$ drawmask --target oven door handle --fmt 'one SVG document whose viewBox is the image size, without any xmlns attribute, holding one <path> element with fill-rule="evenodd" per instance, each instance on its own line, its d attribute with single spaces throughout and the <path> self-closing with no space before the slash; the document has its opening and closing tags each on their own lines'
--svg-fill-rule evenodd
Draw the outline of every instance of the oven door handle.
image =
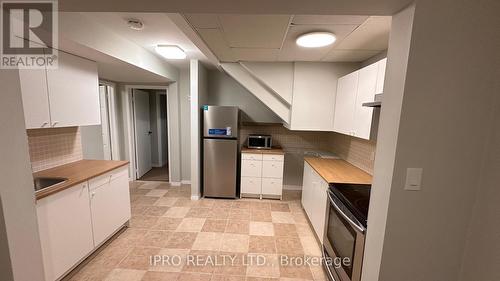
<svg viewBox="0 0 500 281">
<path fill-rule="evenodd" d="M 348 221 L 350 225 L 354 227 L 355 229 L 363 234 L 366 230 L 366 228 L 362 226 L 355 222 L 344 213 L 338 206 L 334 201 L 331 194 L 331 191 L 327 190 L 328 197 L 330 202 L 339 214 L 341 214 L 344 219 Z"/>
</svg>

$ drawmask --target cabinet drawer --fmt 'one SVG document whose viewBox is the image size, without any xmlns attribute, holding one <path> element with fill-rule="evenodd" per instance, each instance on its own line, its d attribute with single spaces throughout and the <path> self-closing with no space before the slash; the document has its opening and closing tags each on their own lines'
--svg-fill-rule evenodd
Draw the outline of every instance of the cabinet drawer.
<svg viewBox="0 0 500 281">
<path fill-rule="evenodd" d="M 248 160 L 244 160 L 242 161 L 241 170 L 241 175 L 244 177 L 261 177 L 262 175 L 262 161 Z"/>
<path fill-rule="evenodd" d="M 128 166 L 124 166 L 122 167 L 121 167 L 89 180 L 89 189 L 93 189 L 97 188 L 114 180 L 122 176 L 127 176 L 128 178 Z"/>
<path fill-rule="evenodd" d="M 279 161 L 283 162 L 284 160 L 284 155 L 274 154 L 264 154 L 263 156 L 263 160 L 266 161 Z"/>
<path fill-rule="evenodd" d="M 262 181 L 262 194 L 269 195 L 277 195 L 281 196 L 282 194 L 282 179 L 267 178 L 263 178 Z"/>
<path fill-rule="evenodd" d="M 242 177 L 241 180 L 241 193 L 248 194 L 260 194 L 261 192 L 262 179 L 258 177 Z"/>
<path fill-rule="evenodd" d="M 263 161 L 262 172 L 262 177 L 269 178 L 283 178 L 283 162 L 279 161 Z"/>
<path fill-rule="evenodd" d="M 262 154 L 250 153 L 242 153 L 242 160 L 258 160 L 258 161 L 262 160 Z"/>
</svg>

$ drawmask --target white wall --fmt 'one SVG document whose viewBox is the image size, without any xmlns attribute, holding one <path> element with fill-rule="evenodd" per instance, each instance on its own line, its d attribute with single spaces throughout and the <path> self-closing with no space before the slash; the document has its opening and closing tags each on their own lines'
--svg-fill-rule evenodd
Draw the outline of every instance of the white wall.
<svg viewBox="0 0 500 281">
<path fill-rule="evenodd" d="M 241 117 L 242 121 L 247 122 L 279 123 L 283 121 L 269 109 L 263 103 L 231 77 L 221 71 L 215 70 L 210 70 L 208 73 L 208 91 L 209 95 L 208 100 L 208 104 L 215 105 L 238 106 L 241 110 Z"/>
<path fill-rule="evenodd" d="M 169 150 L 169 162 L 170 166 L 169 168 L 170 172 L 169 179 L 171 183 L 176 184 L 180 184 L 181 180 L 181 145 L 180 143 L 181 139 L 180 135 L 182 130 L 180 126 L 180 107 L 179 86 L 179 82 L 174 82 L 169 85 L 167 93 L 168 115 L 168 134 L 170 137 Z"/>
<path fill-rule="evenodd" d="M 481 190 L 488 191 L 495 178 L 484 165 L 497 163 L 488 159 L 488 142 L 492 144 L 492 130 L 496 130 L 493 116 L 499 90 L 498 80 L 498 45 L 491 40 L 498 40 L 498 3 L 489 0 L 479 1 L 439 1 L 421 0 L 416 3 L 403 93 L 394 93 L 396 81 L 391 81 L 397 67 L 392 59 L 394 54 L 389 44 L 388 66 L 382 111 L 381 127 L 379 133 L 373 190 L 377 195 L 370 209 L 366 258 L 371 258 L 365 264 L 374 263 L 368 251 L 373 255 L 374 244 L 372 228 L 380 227 L 373 218 L 384 216 L 374 211 L 383 211 L 382 198 L 388 200 L 386 225 L 380 262 L 380 273 L 370 270 L 374 268 L 368 265 L 363 273 L 363 280 L 399 281 L 436 280 L 442 281 L 467 280 L 497 280 L 498 260 L 483 260 L 481 257 L 498 257 L 499 251 L 493 243 L 499 239 L 490 236 L 488 242 L 470 240 L 469 251 L 464 250 L 476 196 L 484 196 Z M 420 167 L 424 168 L 421 191 L 404 191 L 406 172 L 408 167 Z M 500 205 L 496 204 L 489 209 L 476 208 L 475 218 L 494 218 L 498 212 Z M 482 229 L 498 233 L 499 225 L 489 220 L 493 225 Z M 399 119 L 399 123 L 388 121 L 388 113 L 395 113 L 389 118 Z M 472 231 L 471 236 L 481 238 L 479 232 Z M 464 255 L 474 254 L 481 256 L 467 257 L 463 263 Z M 467 276 L 459 276 L 462 266 Z M 464 268 L 475 265 L 475 272 Z M 486 204 L 491 199 L 478 199 Z M 392 151 L 388 146 L 395 140 Z M 408 26 L 407 21 L 403 19 L 402 24 Z M 395 19 L 392 29 L 397 28 Z"/>
<path fill-rule="evenodd" d="M 190 86 L 190 73 L 189 69 L 182 69 L 180 75 L 180 82 L 179 86 L 180 94 L 180 106 L 181 138 L 181 178 L 183 182 L 187 183 L 191 181 L 191 121 Z"/>
<path fill-rule="evenodd" d="M 201 106 L 207 103 L 208 99 L 207 70 L 198 60 L 191 60 L 190 65 L 190 73 L 191 115 L 191 199 L 198 199 L 201 195 L 201 187 L 202 183 L 201 174 L 201 136 L 200 136 L 202 127 L 201 120 Z"/>
<path fill-rule="evenodd" d="M 368 225 L 369 230 L 366 237 L 365 252 L 363 263 L 362 281 L 382 280 L 378 278 L 380 270 L 386 227 L 387 212 L 390 196 L 391 185 L 394 167 L 398 133 L 405 82 L 408 57 L 411 40 L 414 9 L 413 5 L 393 16 L 389 43 L 388 56 L 384 86 L 383 105 L 381 111 L 378 131 L 372 187 L 371 192 Z"/>
<path fill-rule="evenodd" d="M 91 126 L 81 126 L 80 129 L 83 157 L 85 159 L 96 159 L 103 160 L 104 158 L 103 138 L 102 133 L 102 125 L 93 125 Z"/>
<path fill-rule="evenodd" d="M 0 280 L 33 281 L 44 281 L 44 275 L 40 242 L 36 215 L 32 173 L 28 151 L 28 145 L 23 112 L 19 75 L 18 70 L 0 70 L 0 85 L 2 85 L 2 93 L 0 105 L 0 130 L 2 134 L 0 141 L 0 176 L 2 180 L 0 187 L 1 213 L 3 217 L 0 221 L 0 234 L 0 261 L 2 270 L 10 266 L 10 269 L 0 271 Z M 4 251 L 7 244 L 9 251 Z"/>
</svg>

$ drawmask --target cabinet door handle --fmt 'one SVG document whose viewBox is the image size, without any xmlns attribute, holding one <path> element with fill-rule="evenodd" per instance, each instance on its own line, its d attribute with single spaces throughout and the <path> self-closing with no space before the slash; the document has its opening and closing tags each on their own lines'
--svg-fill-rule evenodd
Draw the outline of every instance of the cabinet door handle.
<svg viewBox="0 0 500 281">
<path fill-rule="evenodd" d="M 54 121 L 52 124 L 52 127 L 56 126 L 59 122 L 58 121 Z"/>
<path fill-rule="evenodd" d="M 91 192 L 91 198 L 94 198 L 95 196 L 95 192 Z"/>
<path fill-rule="evenodd" d="M 46 126 L 48 123 L 46 120 L 45 122 L 43 122 L 41 126 L 42 128 Z"/>
</svg>

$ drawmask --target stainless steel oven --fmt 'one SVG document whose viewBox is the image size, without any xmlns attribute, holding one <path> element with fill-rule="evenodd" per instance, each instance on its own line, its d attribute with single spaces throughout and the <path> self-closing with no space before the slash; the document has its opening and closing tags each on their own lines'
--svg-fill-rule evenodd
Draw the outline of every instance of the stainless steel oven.
<svg viewBox="0 0 500 281">
<path fill-rule="evenodd" d="M 368 208 L 369 196 L 369 185 L 339 185 L 338 188 L 332 185 L 328 191 L 328 208 L 326 216 L 326 221 L 323 246 L 323 256 L 332 261 L 324 264 L 330 279 L 336 281 L 360 281 L 364 250 L 366 227 L 366 217 Z M 365 197 L 368 193 L 368 198 Z"/>
</svg>

